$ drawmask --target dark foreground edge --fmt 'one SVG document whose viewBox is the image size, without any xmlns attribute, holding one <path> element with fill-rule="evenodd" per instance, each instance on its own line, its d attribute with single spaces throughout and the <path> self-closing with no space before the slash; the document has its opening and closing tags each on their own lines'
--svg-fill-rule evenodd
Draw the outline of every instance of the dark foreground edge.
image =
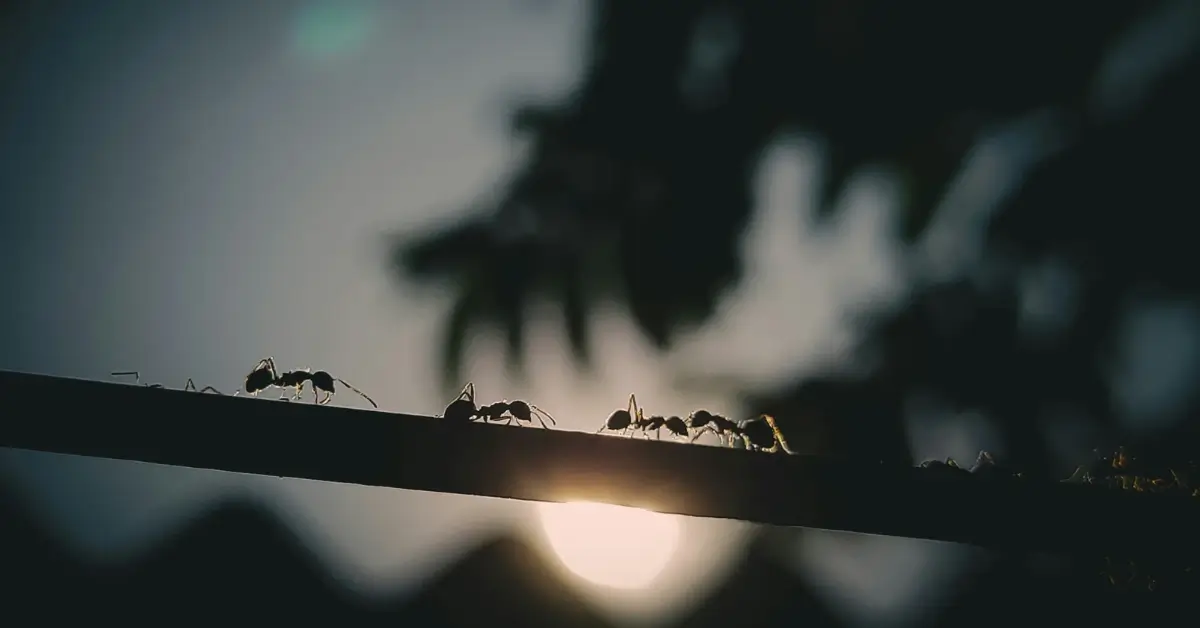
<svg viewBox="0 0 1200 628">
<path fill-rule="evenodd" d="M 713 447 L 501 425 L 449 425 L 436 418 L 172 390 L 0 371 L 0 446 L 6 447 L 264 475 L 416 490 L 540 501 L 586 500 L 641 507 L 665 513 L 732 519 L 781 526 L 798 526 L 968 543 L 997 549 L 1185 558 L 1197 555 L 1200 501 L 1182 497 L 1121 492 L 1091 486 L 942 474 L 924 469 L 804 456 L 773 455 Z"/>
</svg>

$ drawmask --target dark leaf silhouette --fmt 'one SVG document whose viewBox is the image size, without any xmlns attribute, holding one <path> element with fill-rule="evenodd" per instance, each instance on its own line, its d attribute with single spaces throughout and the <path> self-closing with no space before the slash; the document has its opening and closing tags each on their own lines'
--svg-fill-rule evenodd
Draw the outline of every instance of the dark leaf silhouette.
<svg viewBox="0 0 1200 628">
<path fill-rule="evenodd" d="M 1079 6 L 1021 1 L 964 4 L 940 0 L 901 5 L 871 0 L 782 3 L 754 0 L 734 5 L 696 0 L 659 5 L 625 0 L 595 1 L 586 73 L 575 93 L 563 103 L 519 106 L 512 117 L 513 130 L 531 138 L 534 150 L 498 200 L 462 227 L 400 243 L 403 275 L 492 295 L 461 300 L 474 313 L 458 318 L 468 334 L 496 323 L 503 327 L 518 365 L 526 300 L 536 295 L 564 303 L 571 347 L 580 360 L 586 354 L 585 309 L 601 300 L 620 300 L 654 347 L 669 348 L 678 329 L 708 322 L 724 293 L 742 278 L 741 238 L 755 206 L 751 186 L 760 154 L 776 138 L 795 129 L 816 132 L 829 149 L 817 211 L 827 216 L 853 175 L 869 164 L 888 166 L 901 176 L 904 204 L 896 235 L 914 242 L 930 223 L 949 183 L 983 128 L 1036 110 L 1057 107 L 1070 119 L 1081 119 L 1102 55 L 1126 24 L 1164 3 L 1145 1 Z M 531 232 L 536 243 L 515 247 L 497 245 L 505 232 Z M 458 368 L 463 345 L 446 342 L 446 368 Z"/>
</svg>

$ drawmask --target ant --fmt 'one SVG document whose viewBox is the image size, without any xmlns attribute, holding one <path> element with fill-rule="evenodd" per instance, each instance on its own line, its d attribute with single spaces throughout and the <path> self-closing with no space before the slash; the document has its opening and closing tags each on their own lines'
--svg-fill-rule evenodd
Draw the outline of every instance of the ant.
<svg viewBox="0 0 1200 628">
<path fill-rule="evenodd" d="M 652 431 L 656 432 L 656 437 L 661 438 L 661 429 L 665 427 L 674 435 L 686 437 L 689 433 L 687 424 L 679 417 L 675 416 L 669 417 L 657 416 L 645 417 L 643 411 L 637 404 L 635 394 L 631 394 L 629 400 L 627 408 L 614 410 L 607 419 L 604 425 L 595 433 L 609 431 L 625 433 L 629 430 L 640 430 L 648 439 L 648 433 Z"/>
<path fill-rule="evenodd" d="M 457 422 L 468 422 L 480 418 L 486 422 L 498 422 L 502 420 L 511 425 L 512 421 L 531 423 L 535 417 L 544 428 L 549 429 L 546 419 L 556 426 L 556 421 L 549 413 L 534 405 L 521 400 L 509 401 L 505 400 L 493 403 L 483 407 L 476 407 L 474 384 L 469 382 L 455 401 L 448 405 L 444 412 L 444 418 Z"/>
<path fill-rule="evenodd" d="M 742 434 L 739 425 L 723 416 L 711 413 L 702 409 L 692 413 L 687 421 L 691 428 L 698 430 L 691 440 L 693 443 L 705 433 L 712 432 L 723 445 L 732 446 L 733 438 Z"/>
<path fill-rule="evenodd" d="M 192 378 L 188 378 L 183 391 L 196 391 L 202 393 L 211 391 L 217 394 L 223 394 L 214 387 L 208 386 L 198 390 Z M 135 379 L 135 384 L 140 383 L 140 373 L 137 371 L 130 371 L 128 372 L 113 372 L 109 375 L 113 377 L 126 376 L 132 375 Z M 156 388 L 160 389 L 165 388 L 163 384 L 158 383 L 142 384 L 149 388 Z"/>
<path fill-rule="evenodd" d="M 315 404 L 322 405 L 329 403 L 336 391 L 334 381 L 339 382 L 366 399 L 375 408 L 379 407 L 370 397 L 344 380 L 332 376 L 329 372 L 321 370 L 314 372 L 307 368 L 279 373 L 272 357 L 268 357 L 259 361 L 249 374 L 245 377 L 244 388 L 247 393 L 254 396 L 272 386 L 296 390 L 292 400 L 299 399 L 306 381 L 312 383 Z M 319 398 L 319 393 L 325 393 L 324 398 Z M 280 399 L 286 399 L 286 392 Z"/>
<path fill-rule="evenodd" d="M 735 433 L 741 436 L 747 450 L 760 451 L 767 453 L 783 452 L 789 454 L 793 454 L 785 438 L 771 415 L 762 414 L 757 417 L 743 421 L 738 425 Z"/>
<path fill-rule="evenodd" d="M 665 427 L 670 432 L 677 437 L 687 437 L 690 433 L 687 425 L 679 416 L 664 417 L 658 415 L 645 419 L 639 407 L 637 417 L 632 427 L 641 430 L 643 434 L 647 436 L 650 431 L 654 431 L 656 435 L 656 439 L 661 439 L 661 429 Z"/>
<path fill-rule="evenodd" d="M 641 411 L 637 406 L 635 395 L 631 394 L 629 399 L 627 408 L 614 410 L 606 420 L 604 425 L 596 432 L 597 434 L 607 430 L 609 431 L 625 433 L 628 429 L 635 428 L 635 417 L 641 417 Z"/>
</svg>

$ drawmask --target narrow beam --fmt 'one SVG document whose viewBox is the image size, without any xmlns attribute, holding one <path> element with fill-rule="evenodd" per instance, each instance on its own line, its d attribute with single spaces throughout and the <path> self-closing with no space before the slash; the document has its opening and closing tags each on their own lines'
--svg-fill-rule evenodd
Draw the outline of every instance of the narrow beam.
<svg viewBox="0 0 1200 628">
<path fill-rule="evenodd" d="M 191 392 L 0 371 L 0 446 L 14 448 L 245 473 L 416 490 L 539 501 L 587 500 L 640 507 L 666 513 L 959 542 L 1009 550 L 1184 557 L 1197 555 L 1200 500 L 1108 490 L 1093 486 L 978 477 L 820 457 L 775 455 L 663 441 L 659 442 L 527 427 L 474 424 L 455 426 L 431 417 Z"/>
</svg>

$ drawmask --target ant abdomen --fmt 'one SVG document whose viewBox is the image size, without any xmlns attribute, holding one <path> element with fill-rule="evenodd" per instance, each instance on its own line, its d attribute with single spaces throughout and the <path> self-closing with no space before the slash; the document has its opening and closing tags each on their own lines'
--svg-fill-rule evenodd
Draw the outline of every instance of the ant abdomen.
<svg viewBox="0 0 1200 628">
<path fill-rule="evenodd" d="M 477 409 L 475 405 L 472 401 L 460 398 L 452 402 L 445 408 L 442 419 L 457 423 L 463 423 L 468 422 L 477 415 Z"/>
<path fill-rule="evenodd" d="M 632 423 L 632 418 L 629 412 L 625 410 L 616 410 L 610 415 L 606 421 L 604 429 L 615 431 L 620 431 L 629 427 Z"/>
</svg>

